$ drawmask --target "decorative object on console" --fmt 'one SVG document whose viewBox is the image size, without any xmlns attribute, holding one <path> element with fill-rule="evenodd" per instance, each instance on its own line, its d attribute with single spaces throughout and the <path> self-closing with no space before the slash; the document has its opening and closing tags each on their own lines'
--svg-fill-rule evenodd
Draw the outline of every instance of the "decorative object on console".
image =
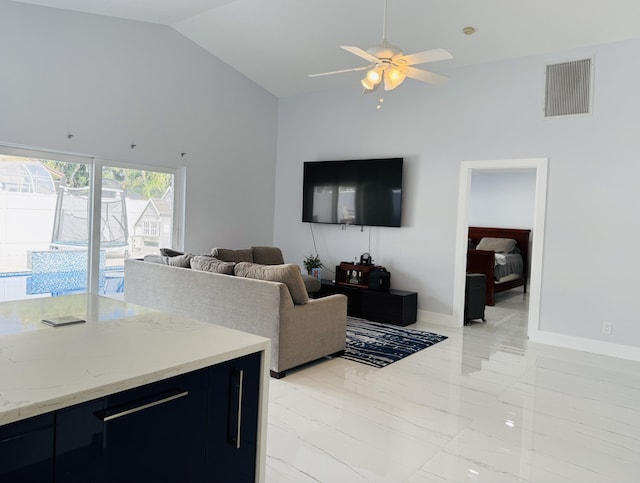
<svg viewBox="0 0 640 483">
<path fill-rule="evenodd" d="M 323 265 L 317 252 L 314 256 L 312 253 L 305 257 L 303 261 L 303 265 L 309 275 L 313 275 L 312 272 L 313 269 L 320 269 Z M 314 278 L 320 278 L 319 276 Z"/>
<path fill-rule="evenodd" d="M 363 265 L 372 265 L 372 260 L 371 256 L 367 251 L 360 256 L 360 264 Z"/>
<path fill-rule="evenodd" d="M 369 284 L 368 288 L 372 290 L 388 291 L 390 288 L 390 279 L 391 277 L 390 272 L 387 271 L 385 267 L 378 266 L 370 273 L 369 280 Z"/>
<path fill-rule="evenodd" d="M 402 328 L 395 326 L 352 317 L 347 317 L 347 342 L 343 358 L 380 368 L 385 366 L 433 345 L 446 339 L 446 336 L 418 330 Z"/>
<path fill-rule="evenodd" d="M 353 263 L 341 262 L 339 266 L 336 267 L 336 284 L 340 285 L 344 285 L 367 289 L 369 288 L 369 280 L 370 274 L 376 267 L 372 265 L 361 265 Z"/>
</svg>

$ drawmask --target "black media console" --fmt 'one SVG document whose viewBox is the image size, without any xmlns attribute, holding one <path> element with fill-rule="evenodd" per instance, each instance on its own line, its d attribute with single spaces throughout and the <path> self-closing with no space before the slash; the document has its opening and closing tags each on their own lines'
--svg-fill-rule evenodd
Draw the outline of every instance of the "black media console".
<svg viewBox="0 0 640 483">
<path fill-rule="evenodd" d="M 314 295 L 320 297 L 335 294 L 345 294 L 348 298 L 348 315 L 374 321 L 396 325 L 405 326 L 415 323 L 417 319 L 417 293 L 413 292 L 391 289 L 387 291 L 372 290 L 356 286 L 349 286 L 345 284 L 336 284 L 330 280 L 322 279 L 321 290 Z"/>
</svg>

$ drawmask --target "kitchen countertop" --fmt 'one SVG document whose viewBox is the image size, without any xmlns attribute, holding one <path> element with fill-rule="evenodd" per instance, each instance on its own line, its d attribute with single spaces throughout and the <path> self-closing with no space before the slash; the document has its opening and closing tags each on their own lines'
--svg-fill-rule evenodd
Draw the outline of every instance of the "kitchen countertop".
<svg viewBox="0 0 640 483">
<path fill-rule="evenodd" d="M 128 389 L 209 366 L 248 354 L 263 351 L 263 357 L 268 357 L 269 340 L 258 336 L 95 295 L 82 294 L 0 303 L 0 425 L 38 415 Z M 42 318 L 71 315 L 87 320 L 86 323 L 53 328 L 42 323 Z M 268 367 L 268 361 L 264 361 L 263 367 Z"/>
</svg>

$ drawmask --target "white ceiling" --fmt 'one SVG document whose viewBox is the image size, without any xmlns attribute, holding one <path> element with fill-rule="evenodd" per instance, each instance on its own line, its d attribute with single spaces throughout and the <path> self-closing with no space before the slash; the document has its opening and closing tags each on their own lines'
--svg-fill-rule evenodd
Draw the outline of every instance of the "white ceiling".
<svg viewBox="0 0 640 483">
<path fill-rule="evenodd" d="M 339 45 L 352 45 L 367 49 L 379 43 L 382 37 L 384 0 L 13 0 L 32 4 L 169 25 L 278 97 L 354 84 L 359 89 L 360 72 L 341 74 L 326 77 L 308 78 L 307 74 L 344 69 L 366 65 L 366 61 L 340 49 Z M 445 72 L 451 68 L 524 56 L 542 54 L 639 37 L 640 0 L 388 0 L 387 39 L 408 54 L 439 47 L 447 49 L 455 59 L 419 66 L 437 72 Z M 473 36 L 465 36 L 461 29 L 469 25 L 478 29 Z"/>
</svg>

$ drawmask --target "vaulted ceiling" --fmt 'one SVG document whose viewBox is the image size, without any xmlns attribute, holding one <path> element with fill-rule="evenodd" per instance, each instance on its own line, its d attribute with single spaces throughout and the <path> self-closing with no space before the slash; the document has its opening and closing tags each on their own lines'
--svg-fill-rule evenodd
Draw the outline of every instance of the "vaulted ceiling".
<svg viewBox="0 0 640 483">
<path fill-rule="evenodd" d="M 349 85 L 357 84 L 363 73 L 355 72 L 309 79 L 308 74 L 365 66 L 367 62 L 339 48 L 340 45 L 353 45 L 366 50 L 382 41 L 384 0 L 13 0 L 24 3 L 168 25 L 279 97 Z M 408 54 L 440 47 L 445 48 L 453 55 L 454 59 L 420 66 L 436 72 L 445 72 L 455 67 L 560 51 L 640 37 L 640 0 L 388 0 L 387 21 L 387 39 Z M 467 25 L 476 28 L 474 35 L 464 35 L 463 30 Z"/>
</svg>

